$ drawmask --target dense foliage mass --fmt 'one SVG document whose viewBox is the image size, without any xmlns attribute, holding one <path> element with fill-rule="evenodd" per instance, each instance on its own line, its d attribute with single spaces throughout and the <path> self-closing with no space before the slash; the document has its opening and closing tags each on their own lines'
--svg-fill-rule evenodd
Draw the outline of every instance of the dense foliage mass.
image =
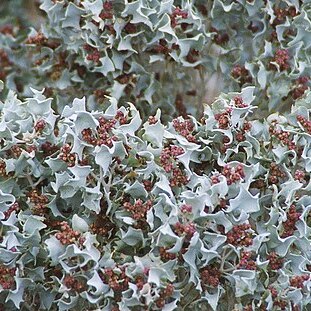
<svg viewBox="0 0 311 311">
<path fill-rule="evenodd" d="M 310 61 L 311 1 L 227 0 L 32 0 L 2 0 L 0 4 L 0 81 L 0 136 L 0 310 L 72 310 L 135 311 L 152 310 L 251 311 L 308 310 L 311 305 L 311 122 Z"/>
<path fill-rule="evenodd" d="M 310 165 L 311 130 L 310 111 L 302 105 L 293 108 L 287 118 L 274 114 L 264 121 L 249 121 L 248 116 L 257 108 L 252 105 L 254 88 L 247 87 L 239 94 L 222 95 L 206 112 L 201 120 L 177 118 L 164 127 L 161 122 L 160 111 L 143 123 L 137 110 L 132 104 L 118 108 L 116 100 L 110 97 L 111 106 L 104 112 L 96 110 L 87 112 L 84 99 L 76 99 L 57 116 L 51 107 L 52 100 L 37 91 L 28 99 L 20 102 L 11 91 L 1 107 L 0 137 L 1 143 L 0 216 L 1 220 L 0 277 L 0 297 L 4 310 L 28 309 L 57 310 L 203 310 L 285 310 L 302 310 L 311 302 L 310 289 L 311 284 L 310 237 L 311 228 Z"/>
<path fill-rule="evenodd" d="M 106 1 L 102 0 L 40 0 L 42 14 L 30 17 L 28 11 L 22 10 L 25 0 L 3 0 L 1 5 L 4 17 L 0 23 L 0 60 L 1 66 L 0 77 L 5 78 L 10 89 L 14 89 L 23 96 L 31 96 L 30 87 L 45 88 L 47 97 L 53 95 L 59 109 L 78 96 L 88 95 L 89 106 L 107 102 L 104 95 L 109 95 L 123 102 L 130 101 L 138 107 L 144 118 L 161 106 L 163 116 L 171 116 L 175 109 L 177 115 L 196 114 L 201 117 L 203 101 L 211 102 L 219 92 L 238 91 L 244 86 L 255 85 L 256 103 L 261 108 L 257 115 L 265 114 L 267 110 L 285 110 L 309 88 L 310 60 L 311 0 L 299 1 L 238 0 L 234 1 L 208 0 L 174 0 L 159 1 L 137 0 L 133 1 L 123 0 Z M 29 24 L 36 28 L 27 29 L 27 15 Z"/>
</svg>

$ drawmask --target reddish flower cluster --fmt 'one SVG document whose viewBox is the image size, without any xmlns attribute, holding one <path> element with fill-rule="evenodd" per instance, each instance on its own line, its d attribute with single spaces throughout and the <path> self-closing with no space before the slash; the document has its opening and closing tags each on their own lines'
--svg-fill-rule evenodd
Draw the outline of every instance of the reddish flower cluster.
<svg viewBox="0 0 311 311">
<path fill-rule="evenodd" d="M 252 126 L 250 122 L 249 121 L 245 121 L 241 130 L 238 131 L 236 135 L 236 140 L 240 142 L 245 140 L 246 139 L 245 137 L 245 133 L 249 131 L 250 131 L 250 130 Z"/>
<path fill-rule="evenodd" d="M 82 139 L 88 143 L 94 146 L 98 146 L 105 145 L 111 148 L 113 145 L 113 141 L 117 141 L 117 136 L 113 135 L 112 130 L 118 122 L 122 125 L 126 123 L 128 120 L 126 116 L 120 111 L 118 111 L 117 114 L 113 119 L 109 120 L 102 117 L 99 118 L 99 125 L 96 130 L 97 131 L 93 131 L 89 128 L 85 129 L 81 132 L 82 136 Z"/>
<path fill-rule="evenodd" d="M 42 216 L 46 214 L 47 212 L 47 205 L 49 201 L 47 196 L 41 194 L 35 189 L 34 189 L 27 194 L 27 195 L 30 200 L 30 202 L 34 204 L 32 210 L 35 215 L 40 215 Z"/>
<path fill-rule="evenodd" d="M 271 126 L 269 128 L 269 132 L 271 136 L 276 138 L 277 139 L 283 144 L 287 146 L 291 150 L 295 150 L 296 146 L 296 144 L 290 139 L 291 133 L 289 132 L 277 129 L 276 124 L 274 121 Z"/>
<path fill-rule="evenodd" d="M 216 174 L 212 175 L 210 179 L 211 179 L 211 183 L 214 184 L 216 184 L 220 182 L 220 176 L 222 176 L 218 173 L 214 173 Z"/>
<path fill-rule="evenodd" d="M 295 276 L 290 279 L 290 286 L 298 288 L 301 288 L 301 290 L 304 286 L 304 282 L 309 280 L 310 278 L 310 274 L 303 274 L 305 275 Z"/>
<path fill-rule="evenodd" d="M 287 16 L 288 17 L 295 17 L 298 13 L 298 12 L 294 6 L 284 8 L 276 7 L 273 8 L 275 18 L 273 21 L 272 25 L 275 27 L 285 22 Z"/>
<path fill-rule="evenodd" d="M 229 125 L 230 127 L 230 122 L 232 110 L 232 108 L 227 108 L 225 112 L 217 114 L 215 114 L 215 119 L 218 121 L 218 125 L 220 129 L 228 129 Z"/>
<path fill-rule="evenodd" d="M 83 243 L 83 239 L 81 239 L 81 234 L 77 231 L 73 230 L 66 221 L 62 221 L 60 224 L 60 227 L 61 231 L 57 232 L 55 236 L 61 243 L 61 244 L 66 245 L 78 242 L 81 244 Z"/>
<path fill-rule="evenodd" d="M 69 289 L 75 292 L 80 293 L 86 290 L 86 285 L 87 284 L 83 283 L 74 277 L 70 275 L 67 276 L 66 275 L 63 281 L 63 284 Z"/>
<path fill-rule="evenodd" d="M 249 246 L 253 244 L 253 235 L 251 231 L 250 230 L 251 226 L 248 224 L 240 224 L 242 225 L 237 225 L 235 226 L 226 234 L 227 238 L 227 242 L 235 246 Z"/>
<path fill-rule="evenodd" d="M 252 253 L 247 251 L 242 251 L 241 254 L 240 261 L 238 265 L 238 269 L 255 270 L 256 270 L 256 263 L 252 258 Z"/>
<path fill-rule="evenodd" d="M 184 11 L 183 11 L 178 7 L 176 7 L 173 11 L 171 15 L 170 14 L 171 21 L 171 25 L 173 28 L 177 26 L 178 22 L 178 18 L 185 19 L 188 17 L 188 13 Z"/>
<path fill-rule="evenodd" d="M 44 129 L 46 125 L 46 121 L 41 119 L 42 120 L 38 120 L 35 125 L 34 127 L 36 132 L 41 133 L 42 133 L 42 132 Z"/>
<path fill-rule="evenodd" d="M 191 120 L 187 119 L 187 120 L 182 121 L 178 118 L 174 119 L 173 120 L 173 126 L 176 131 L 177 132 L 191 142 L 196 142 L 196 140 L 193 134 L 194 126 Z"/>
<path fill-rule="evenodd" d="M 181 212 L 187 214 L 193 213 L 192 212 L 192 206 L 189 204 L 183 204 L 180 208 Z"/>
<path fill-rule="evenodd" d="M 267 259 L 269 260 L 269 268 L 273 270 L 277 270 L 283 267 L 284 259 L 280 257 L 280 256 L 275 253 L 277 252 L 272 252 L 268 255 Z"/>
<path fill-rule="evenodd" d="M 147 200 L 144 204 L 143 201 L 140 199 L 139 199 L 135 201 L 134 205 L 129 202 L 125 202 L 123 205 L 124 208 L 131 213 L 133 219 L 138 220 L 145 220 L 146 218 L 147 211 L 150 210 L 153 205 L 152 201 L 151 200 Z"/>
<path fill-rule="evenodd" d="M 225 32 L 218 31 L 216 28 L 213 27 L 209 30 L 212 32 L 216 32 L 216 33 L 213 38 L 213 42 L 214 42 L 219 45 L 221 45 L 227 43 L 229 40 L 229 35 Z"/>
<path fill-rule="evenodd" d="M 152 181 L 148 180 L 143 180 L 144 189 L 145 187 L 146 191 L 150 192 L 151 190 L 152 192 L 153 185 Z"/>
<path fill-rule="evenodd" d="M 3 265 L 0 265 L 0 285 L 1 285 L 3 289 L 13 289 L 15 285 L 15 282 L 14 277 L 16 273 L 16 268 L 9 268 Z"/>
<path fill-rule="evenodd" d="M 89 45 L 85 44 L 84 47 L 84 48 L 88 53 L 87 57 L 86 58 L 87 60 L 92 61 L 96 63 L 99 63 L 101 55 L 100 54 L 99 50 Z"/>
<path fill-rule="evenodd" d="M 252 78 L 250 75 L 249 71 L 243 66 L 239 65 L 235 65 L 232 70 L 231 73 L 231 74 L 233 78 L 238 80 L 241 85 L 242 85 L 246 83 L 250 83 L 252 82 Z"/>
<path fill-rule="evenodd" d="M 234 104 L 235 107 L 240 108 L 244 108 L 249 106 L 245 103 L 244 102 L 241 96 L 237 96 L 233 98 Z"/>
<path fill-rule="evenodd" d="M 167 252 L 167 249 L 169 248 L 161 247 L 160 246 L 159 250 L 161 261 L 162 259 L 165 263 L 167 261 L 176 259 L 176 255 L 175 253 L 171 253 Z"/>
<path fill-rule="evenodd" d="M 282 310 L 286 310 L 286 308 L 288 305 L 286 301 L 279 298 L 279 294 L 275 287 L 271 286 L 269 286 L 269 290 L 271 294 L 273 301 L 273 305 L 274 307 L 278 307 Z"/>
<path fill-rule="evenodd" d="M 60 149 L 61 153 L 60 152 L 59 157 L 62 161 L 66 162 L 69 167 L 73 167 L 75 165 L 76 161 L 76 154 L 70 152 L 71 150 L 72 149 L 70 144 L 66 144 Z"/>
<path fill-rule="evenodd" d="M 101 103 L 103 103 L 104 102 L 106 98 L 105 96 L 108 96 L 109 94 L 110 93 L 101 89 L 95 89 L 93 93 L 96 99 L 97 100 Z"/>
<path fill-rule="evenodd" d="M 139 290 L 142 290 L 143 286 L 147 283 L 147 280 L 146 275 L 139 275 L 135 277 L 135 283 L 136 285 Z"/>
<path fill-rule="evenodd" d="M 22 147 L 21 149 L 18 145 L 14 145 L 8 150 L 7 154 L 12 157 L 17 159 L 18 158 L 19 158 L 22 153 Z"/>
<path fill-rule="evenodd" d="M 179 236 L 186 236 L 184 237 L 188 240 L 191 240 L 192 237 L 196 231 L 196 228 L 194 223 L 183 224 L 179 222 L 177 222 L 174 226 L 173 228 L 175 233 Z"/>
<path fill-rule="evenodd" d="M 305 172 L 300 170 L 296 170 L 294 174 L 294 179 L 300 182 L 301 183 L 306 183 L 305 176 L 306 178 L 305 173 Z"/>
<path fill-rule="evenodd" d="M 129 285 L 129 277 L 126 276 L 125 269 L 124 267 L 117 267 L 117 268 L 114 272 L 114 270 L 110 268 L 104 269 L 104 273 L 100 273 L 100 278 L 102 279 L 103 283 L 108 284 L 111 289 L 116 292 L 121 292 L 127 290 Z"/>
<path fill-rule="evenodd" d="M 177 161 L 177 156 L 181 155 L 184 153 L 184 149 L 181 147 L 176 146 L 174 145 L 170 145 L 170 146 L 165 148 L 161 151 L 160 158 L 161 165 L 167 173 L 171 172 L 176 164 L 175 163 L 176 159 Z"/>
<path fill-rule="evenodd" d="M 7 220 L 14 211 L 16 212 L 20 211 L 20 207 L 18 202 L 16 202 L 12 204 L 9 208 L 9 209 L 4 212 L 4 216 L 5 216 L 4 220 Z"/>
<path fill-rule="evenodd" d="M 0 176 L 5 177 L 7 176 L 6 169 L 6 164 L 4 160 L 0 159 Z"/>
<path fill-rule="evenodd" d="M 38 32 L 35 36 L 31 37 L 30 37 L 26 40 L 26 44 L 33 44 L 39 46 L 41 46 L 47 43 L 48 39 L 42 34 L 44 33 Z"/>
<path fill-rule="evenodd" d="M 162 309 L 165 305 L 167 299 L 168 299 L 172 296 L 174 291 L 174 287 L 173 284 L 167 284 L 167 286 L 163 289 L 162 289 L 160 293 L 160 297 L 155 301 L 157 307 Z"/>
<path fill-rule="evenodd" d="M 45 156 L 49 156 L 53 154 L 59 150 L 59 148 L 55 145 L 54 145 L 51 143 L 47 141 L 45 142 L 41 145 L 41 149 L 44 155 Z"/>
<path fill-rule="evenodd" d="M 270 164 L 269 177 L 268 179 L 270 184 L 277 184 L 279 182 L 279 178 L 285 178 L 286 176 L 286 174 L 279 168 L 277 164 L 273 162 L 273 163 Z"/>
<path fill-rule="evenodd" d="M 209 266 L 202 268 L 200 271 L 200 275 L 201 281 L 203 286 L 202 287 L 206 288 L 207 286 L 216 287 L 220 284 L 220 280 L 221 274 L 218 267 L 213 266 Z"/>
<path fill-rule="evenodd" d="M 297 117 L 297 121 L 301 124 L 308 134 L 311 134 L 311 121 L 301 115 L 298 115 Z"/>
<path fill-rule="evenodd" d="M 305 92 L 308 88 L 309 77 L 304 76 L 299 78 L 296 81 L 295 86 L 291 92 L 290 93 L 293 99 L 295 100 L 303 96 Z"/>
<path fill-rule="evenodd" d="M 97 234 L 103 236 L 107 236 L 115 227 L 114 223 L 112 222 L 111 221 L 109 217 L 104 213 L 97 214 L 95 222 L 90 225 L 90 230 L 95 234 Z"/>
<path fill-rule="evenodd" d="M 160 39 L 159 42 L 159 44 L 155 45 L 151 50 L 151 52 L 159 54 L 163 54 L 167 56 L 168 55 L 173 51 L 171 50 L 178 50 L 179 46 L 177 44 L 173 44 L 169 46 L 167 41 L 164 39 Z"/>
<path fill-rule="evenodd" d="M 111 1 L 106 1 L 103 5 L 103 9 L 99 16 L 100 18 L 104 20 L 107 19 L 112 19 L 113 17 L 113 6 Z"/>
<path fill-rule="evenodd" d="M 278 49 L 275 54 L 274 59 L 273 57 L 273 62 L 274 62 L 278 64 L 281 71 L 283 71 L 289 69 L 290 65 L 288 61 L 289 61 L 290 58 L 288 50 L 282 49 Z M 276 66 L 272 64 L 272 69 L 276 69 Z"/>
<path fill-rule="evenodd" d="M 245 177 L 245 175 L 243 167 L 241 164 L 238 164 L 235 168 L 228 165 L 225 165 L 222 170 L 222 174 L 226 177 L 227 181 L 227 184 L 230 185 L 244 179 Z"/>
<path fill-rule="evenodd" d="M 149 116 L 148 121 L 148 123 L 152 125 L 152 124 L 156 124 L 158 121 L 156 117 L 154 116 Z"/>
<path fill-rule="evenodd" d="M 301 215 L 301 213 L 297 213 L 295 205 L 291 205 L 286 215 L 287 215 L 287 219 L 284 223 L 283 221 L 283 228 L 284 230 L 281 236 L 283 238 L 293 235 L 295 230 L 297 229 L 296 227 L 296 223 L 299 219 Z"/>
<path fill-rule="evenodd" d="M 179 187 L 183 185 L 186 185 L 189 181 L 188 177 L 187 177 L 183 171 L 183 170 L 178 167 L 174 168 L 173 168 L 172 172 L 172 176 L 169 180 L 171 188 L 172 187 Z"/>
</svg>

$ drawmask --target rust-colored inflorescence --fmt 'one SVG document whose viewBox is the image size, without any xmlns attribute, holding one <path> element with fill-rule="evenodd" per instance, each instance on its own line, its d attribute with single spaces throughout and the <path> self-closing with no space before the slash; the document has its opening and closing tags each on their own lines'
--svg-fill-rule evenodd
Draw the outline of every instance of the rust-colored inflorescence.
<svg viewBox="0 0 311 311">
<path fill-rule="evenodd" d="M 269 261 L 269 268 L 273 270 L 277 270 L 283 267 L 284 259 L 280 257 L 277 253 L 273 251 L 273 252 L 270 253 L 267 258 Z"/>
<path fill-rule="evenodd" d="M 215 266 L 209 266 L 202 268 L 200 271 L 200 276 L 203 287 L 204 288 L 206 289 L 207 286 L 216 287 L 220 284 L 220 281 L 221 273 L 217 267 Z"/>
<path fill-rule="evenodd" d="M 251 226 L 248 224 L 240 224 L 242 225 L 238 225 L 234 226 L 226 235 L 227 237 L 227 242 L 235 246 L 249 246 L 253 244 L 253 235 L 251 231 L 250 232 Z"/>
<path fill-rule="evenodd" d="M 3 265 L 0 265 L 0 287 L 1 285 L 3 289 L 13 289 L 15 286 L 15 281 L 14 277 L 16 274 L 16 268 L 9 268 Z"/>
<path fill-rule="evenodd" d="M 54 236 L 64 245 L 68 245 L 73 243 L 78 242 L 81 244 L 83 243 L 83 239 L 81 239 L 81 234 L 77 231 L 73 230 L 66 221 L 64 221 L 60 223 L 60 231 Z"/>
<path fill-rule="evenodd" d="M 295 205 L 291 205 L 287 213 L 286 212 L 287 218 L 287 220 L 282 224 L 283 226 L 283 232 L 281 236 L 283 238 L 293 235 L 295 230 L 297 229 L 296 227 L 296 223 L 299 219 L 301 215 L 301 213 L 297 212 L 296 207 Z"/>
</svg>

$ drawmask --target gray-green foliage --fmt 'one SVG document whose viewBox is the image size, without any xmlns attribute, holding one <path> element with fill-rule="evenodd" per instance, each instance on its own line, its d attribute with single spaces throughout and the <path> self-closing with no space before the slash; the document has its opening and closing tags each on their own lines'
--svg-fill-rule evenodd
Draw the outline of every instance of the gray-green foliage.
<svg viewBox="0 0 311 311">
<path fill-rule="evenodd" d="M 105 112 L 86 109 L 86 98 L 75 99 L 72 104 L 65 106 L 60 116 L 51 108 L 52 101 L 36 90 L 26 101 L 20 101 L 12 91 L 1 105 L 0 131 L 1 143 L 0 158 L 0 207 L 1 229 L 0 260 L 0 300 L 5 310 L 27 309 L 58 310 L 210 310 L 254 309 L 279 310 L 278 305 L 285 304 L 287 310 L 303 309 L 310 305 L 310 173 L 311 169 L 310 154 L 311 133 L 310 110 L 302 105 L 293 108 L 287 118 L 277 114 L 271 115 L 264 121 L 246 121 L 255 109 L 253 88 L 247 87 L 240 93 L 222 94 L 200 120 L 179 118 L 165 126 L 160 121 L 160 111 L 145 123 L 133 104 L 118 108 L 116 99 L 110 98 L 110 105 Z"/>
<path fill-rule="evenodd" d="M 0 35 L 0 42 L 13 64 L 7 79 L 10 88 L 18 90 L 21 95 L 30 95 L 30 86 L 40 88 L 48 88 L 49 94 L 54 94 L 59 109 L 78 94 L 82 96 L 88 94 L 90 108 L 104 100 L 104 92 L 124 102 L 131 100 L 147 116 L 161 106 L 164 115 L 172 115 L 176 109 L 178 114 L 185 114 L 184 107 L 192 114 L 201 113 L 204 101 L 213 101 L 213 96 L 221 91 L 239 91 L 242 85 L 255 85 L 256 103 L 262 111 L 273 110 L 288 110 L 296 98 L 301 96 L 308 87 L 308 82 L 301 84 L 297 78 L 310 75 L 310 1 L 219 1 L 184 0 L 180 1 L 149 1 L 145 0 L 127 1 L 94 1 L 42 0 L 41 9 L 45 12 L 46 20 L 41 29 L 27 31 L 27 37 L 34 38 L 39 30 L 47 40 L 27 43 L 25 29 L 17 29 L 13 37 L 9 35 Z M 278 50 L 289 52 L 286 66 L 279 65 L 284 61 L 276 56 Z M 292 95 L 297 88 L 303 91 L 297 95 Z M 13 2 L 9 6 L 15 7 L 17 3 Z"/>
</svg>

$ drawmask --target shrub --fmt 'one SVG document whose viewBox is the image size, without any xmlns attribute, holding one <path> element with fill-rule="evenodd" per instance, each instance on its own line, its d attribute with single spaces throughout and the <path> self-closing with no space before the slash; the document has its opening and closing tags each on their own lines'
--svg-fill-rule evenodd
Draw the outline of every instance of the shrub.
<svg viewBox="0 0 311 311">
<path fill-rule="evenodd" d="M 29 309 L 58 310 L 188 310 L 192 308 L 206 310 L 300 310 L 310 304 L 310 168 L 310 110 L 302 105 L 293 108 L 287 118 L 277 114 L 270 115 L 265 121 L 251 120 L 250 115 L 257 109 L 253 104 L 253 88 L 247 87 L 240 93 L 222 94 L 200 120 L 179 117 L 166 125 L 161 124 L 160 109 L 144 123 L 133 104 L 119 107 L 115 98 L 109 98 L 110 104 L 106 111 L 86 110 L 86 98 L 76 99 L 58 116 L 52 108 L 52 99 L 44 96 L 42 91 L 33 90 L 33 96 L 21 102 L 12 91 L 1 106 L 0 198 L 1 237 L 0 252 L 0 299 L 4 310 Z"/>
<path fill-rule="evenodd" d="M 290 106 L 309 89 L 310 63 L 308 54 L 310 26 L 308 1 L 205 1 L 153 1 L 139 0 L 133 1 L 41 0 L 41 12 L 28 18 L 29 12 L 21 9 L 25 4 L 23 0 L 4 1 L 5 20 L 0 21 L 1 68 L 0 77 L 7 80 L 8 87 L 17 91 L 20 96 L 31 96 L 30 86 L 39 89 L 46 88 L 46 96 L 54 96 L 58 111 L 75 97 L 87 95 L 90 109 L 97 105 L 106 103 L 105 94 L 114 97 L 124 104 L 130 100 L 140 111 L 143 119 L 148 119 L 151 110 L 154 114 L 159 106 L 162 110 L 162 115 L 168 119 L 172 114 L 185 116 L 190 113 L 201 117 L 203 102 L 211 103 L 219 92 L 238 91 L 249 85 L 255 85 L 255 104 L 261 107 L 257 112 L 258 116 L 267 115 L 267 111 L 290 110 Z M 31 20 L 34 27 L 29 30 L 26 26 Z"/>
</svg>

